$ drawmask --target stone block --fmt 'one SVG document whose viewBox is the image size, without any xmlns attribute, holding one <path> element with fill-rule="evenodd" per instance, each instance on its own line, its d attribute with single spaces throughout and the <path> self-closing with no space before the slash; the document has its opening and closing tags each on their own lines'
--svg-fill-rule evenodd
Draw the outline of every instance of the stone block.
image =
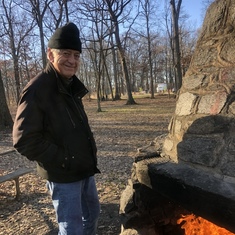
<svg viewBox="0 0 235 235">
<path fill-rule="evenodd" d="M 201 74 L 203 75 L 193 75 L 184 77 L 183 82 L 182 80 L 183 84 L 183 88 L 189 90 L 194 90 L 200 88 L 201 84 L 202 84 L 203 80 L 205 77 L 205 75 Z"/>
<path fill-rule="evenodd" d="M 195 121 L 191 123 L 187 130 L 187 133 L 191 134 L 200 135 L 207 135 L 214 134 L 225 133 L 229 131 L 231 123 L 234 122 L 233 119 L 220 115 L 209 115 L 211 116 L 207 116 L 196 119 Z"/>
<path fill-rule="evenodd" d="M 166 138 L 164 144 L 163 143 L 163 148 L 167 151 L 171 151 L 173 148 L 173 142 L 170 138 Z"/>
<path fill-rule="evenodd" d="M 226 92 L 218 92 L 216 93 L 208 94 L 202 97 L 201 98 L 201 99 L 198 106 L 198 113 L 205 114 L 210 114 L 214 115 L 219 114 L 221 110 L 224 106 L 226 102 L 227 98 L 227 96 Z"/>
<path fill-rule="evenodd" d="M 197 137 L 189 135 L 188 134 L 187 139 L 185 139 L 177 145 L 177 151 L 178 159 L 184 161 L 202 165 L 208 167 L 215 167 L 216 164 L 218 159 L 217 147 L 220 146 L 221 140 L 219 137 L 210 137 L 212 136 L 207 137 L 205 136 L 201 137 Z"/>
<path fill-rule="evenodd" d="M 189 115 L 192 113 L 192 109 L 194 106 L 195 101 L 197 97 L 197 96 L 188 92 L 181 94 L 180 95 L 176 105 L 176 112 L 175 110 L 176 115 L 182 116 Z"/>
</svg>

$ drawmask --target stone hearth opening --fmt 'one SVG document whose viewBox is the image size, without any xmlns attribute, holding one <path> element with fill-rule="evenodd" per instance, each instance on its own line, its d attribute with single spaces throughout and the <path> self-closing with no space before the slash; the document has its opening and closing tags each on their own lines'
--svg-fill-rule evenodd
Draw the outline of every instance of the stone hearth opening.
<svg viewBox="0 0 235 235">
<path fill-rule="evenodd" d="M 123 223 L 122 234 L 138 234 L 145 235 L 171 234 L 222 235 L 235 234 L 235 115 L 235 1 L 227 0 L 216 0 L 209 6 L 190 66 L 183 79 L 182 86 L 177 95 L 176 107 L 175 112 L 169 125 L 169 133 L 165 136 L 157 137 L 149 147 L 139 151 L 136 161 L 133 165 L 132 175 L 128 185 L 122 195 L 120 205 L 120 212 Z"/>
<path fill-rule="evenodd" d="M 205 174 L 203 171 L 180 164 L 176 164 L 160 156 L 158 152 L 154 152 L 157 146 L 159 151 L 163 143 L 159 144 L 162 140 L 162 137 L 156 139 L 157 145 L 153 145 L 143 151 L 139 152 L 135 162 L 133 163 L 131 179 L 129 179 L 126 189 L 123 191 L 120 202 L 120 215 L 122 226 L 122 231 L 121 235 L 214 235 L 233 235 L 235 231 L 234 217 L 235 205 L 233 190 L 229 190 L 234 187 L 234 183 L 229 181 L 224 181 L 217 177 L 209 174 Z"/>
</svg>

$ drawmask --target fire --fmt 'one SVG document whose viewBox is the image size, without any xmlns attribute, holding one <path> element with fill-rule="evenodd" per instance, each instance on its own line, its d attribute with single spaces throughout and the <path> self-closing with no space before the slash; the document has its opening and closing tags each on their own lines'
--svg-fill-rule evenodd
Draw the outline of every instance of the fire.
<svg viewBox="0 0 235 235">
<path fill-rule="evenodd" d="M 181 218 L 177 220 L 177 224 L 182 224 L 181 228 L 185 230 L 185 235 L 234 235 L 234 233 L 229 232 L 229 231 L 210 222 L 209 221 L 197 216 L 193 214 L 189 215 L 182 215 L 182 217 Z"/>
</svg>

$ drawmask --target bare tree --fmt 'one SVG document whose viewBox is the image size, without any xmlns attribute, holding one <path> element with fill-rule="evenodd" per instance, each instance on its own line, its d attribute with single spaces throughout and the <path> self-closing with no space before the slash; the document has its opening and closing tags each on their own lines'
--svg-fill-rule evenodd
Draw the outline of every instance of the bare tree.
<svg viewBox="0 0 235 235">
<path fill-rule="evenodd" d="M 0 71 L 0 130 L 5 127 L 12 127 L 13 123 L 13 121 L 10 112 L 8 108 L 6 99 L 5 95 L 5 91 L 4 88 L 1 73 L 1 69 Z"/>
<path fill-rule="evenodd" d="M 45 1 L 37 0 L 27 0 L 25 1 L 21 0 L 21 2 L 18 2 L 21 8 L 30 15 L 32 16 L 32 17 L 35 21 L 38 28 L 40 43 L 42 62 L 43 67 L 45 67 L 47 63 L 45 42 L 44 40 L 46 35 L 45 32 L 45 24 L 49 29 L 54 28 L 52 29 L 58 28 L 63 20 L 63 15 L 65 10 L 66 23 L 67 22 L 69 21 L 69 16 L 67 2 L 70 0 L 43 0 Z M 46 19 L 46 14 L 48 14 L 47 17 Z M 48 21 L 49 23 L 46 22 Z"/>
<path fill-rule="evenodd" d="M 110 40 L 112 53 L 113 69 L 113 74 L 114 82 L 115 92 L 114 99 L 116 100 L 120 100 L 121 98 L 121 94 L 119 85 L 118 80 L 118 74 L 117 70 L 118 72 L 117 63 L 117 52 L 115 48 L 115 45 L 113 35 L 113 26 L 111 21 L 110 34 Z"/>
<path fill-rule="evenodd" d="M 164 49 L 165 55 L 164 54 L 165 65 L 165 69 L 166 79 L 168 86 L 169 89 L 174 87 L 175 89 L 175 85 L 176 71 L 174 66 L 175 64 L 175 56 L 173 39 L 172 32 L 172 17 L 169 17 L 167 4 L 166 6 L 165 4 L 164 16 L 163 19 L 164 17 L 166 32 Z"/>
<path fill-rule="evenodd" d="M 65 9 L 66 22 L 69 22 L 69 16 L 68 5 L 68 1 L 73 1 L 71 0 L 63 0 L 63 2 Z"/>
<path fill-rule="evenodd" d="M 155 10 L 152 4 L 152 1 L 150 0 L 141 0 L 140 2 L 142 10 L 143 10 L 140 15 L 145 18 L 146 31 L 146 35 L 148 52 L 148 63 L 149 67 L 150 83 L 150 88 L 151 98 L 154 98 L 154 94 L 155 90 L 153 74 L 153 68 L 152 47 L 152 43 L 153 39 L 151 37 L 151 31 L 150 33 L 151 24 L 150 19 L 151 21 L 151 15 L 154 10 Z"/>
<path fill-rule="evenodd" d="M 96 78 L 97 101 L 98 110 L 96 111 L 100 112 L 102 111 L 100 102 L 102 98 L 101 89 L 102 91 L 101 81 L 104 81 L 105 65 L 105 56 L 104 52 L 105 50 L 104 43 L 105 43 L 104 39 L 106 35 L 105 30 L 106 32 L 104 21 L 103 22 L 105 11 L 104 13 L 103 2 L 104 1 L 97 0 L 93 1 L 80 1 L 78 9 L 84 15 L 86 19 L 89 19 L 90 25 L 86 27 L 90 28 L 90 32 L 85 41 L 87 49 L 89 53 L 92 65 L 93 65 L 95 78 Z"/>
<path fill-rule="evenodd" d="M 53 2 L 53 0 L 47 0 L 43 1 L 37 0 L 29 0 L 29 7 L 26 7 L 25 10 L 31 9 L 28 11 L 30 11 L 37 24 L 39 32 L 40 43 L 41 47 L 40 46 L 41 51 L 42 61 L 43 67 L 45 67 L 47 62 L 45 46 L 44 37 L 44 32 L 43 19 L 46 12 L 47 9 L 48 11 L 48 7 L 51 2 Z M 43 2 L 43 7 L 42 5 Z"/>
<path fill-rule="evenodd" d="M 131 1 L 132 0 L 122 0 L 118 1 L 112 0 L 104 0 L 107 5 L 108 12 L 109 12 L 112 23 L 114 27 L 114 33 L 119 54 L 122 67 L 123 75 L 126 83 L 127 95 L 128 96 L 126 105 L 127 104 L 131 105 L 132 104 L 136 104 L 136 103 L 133 98 L 132 93 L 130 81 L 129 77 L 129 73 L 126 59 L 126 55 L 124 47 L 121 42 L 120 36 L 119 25 L 119 18 L 122 14 L 125 8 Z"/>
<path fill-rule="evenodd" d="M 50 2 L 48 2 L 48 14 L 45 16 L 43 21 L 47 28 L 54 30 L 54 28 L 58 28 L 61 24 L 62 23 L 66 22 L 67 24 L 70 20 L 70 11 L 68 11 L 68 2 L 72 0 L 53 0 Z"/>
<path fill-rule="evenodd" d="M 112 96 L 113 99 L 119 99 L 122 93 L 127 95 L 127 104 L 131 104 L 135 102 L 132 96 L 132 91 L 139 91 L 147 89 L 151 91 L 151 99 L 154 95 L 154 87 L 155 83 L 168 81 L 178 77 L 172 75 L 173 71 L 177 71 L 176 65 L 181 64 L 181 71 L 186 71 L 190 60 L 190 55 L 193 49 L 193 44 L 189 44 L 182 37 L 186 33 L 190 34 L 187 38 L 191 36 L 191 30 L 185 31 L 180 22 L 178 30 L 180 48 L 179 53 L 176 53 L 176 47 L 175 43 L 169 43 L 169 38 L 174 41 L 175 37 L 173 33 L 172 20 L 167 22 L 170 24 L 168 37 L 164 34 L 166 27 L 159 31 L 160 24 L 152 24 L 151 15 L 154 14 L 156 18 L 158 14 L 157 9 L 151 14 L 152 8 L 151 0 L 141 0 L 142 6 L 142 12 L 139 11 L 140 1 L 128 0 L 123 0 L 119 1 L 115 0 L 79 0 L 75 1 L 67 0 L 0 0 L 0 4 L 5 3 L 5 9 L 1 6 L 0 23 L 2 26 L 0 30 L 0 49 L 1 57 L 9 66 L 1 68 L 7 83 L 4 79 L 5 90 L 7 89 L 7 98 L 12 99 L 12 95 L 16 96 L 16 92 L 27 80 L 38 72 L 43 67 L 42 62 L 42 56 L 45 51 L 44 41 L 48 39 L 52 31 L 63 23 L 71 20 L 78 25 L 81 31 L 81 39 L 83 43 L 83 65 L 80 76 L 88 83 L 91 88 L 90 91 L 97 91 L 98 101 L 107 94 Z M 144 16 L 140 18 L 146 22 L 140 29 L 140 21 L 134 21 L 138 14 Z M 179 9 L 178 0 L 171 2 L 178 6 L 174 9 L 178 20 Z M 32 31 L 23 37 L 32 22 L 34 23 Z M 176 55 L 182 56 L 179 64 L 176 60 Z M 13 17 L 8 21 L 5 15 Z M 174 53 L 170 53 L 170 44 Z M 18 79 L 12 87 L 14 79 Z M 172 55 L 174 60 L 177 62 L 172 63 Z M 155 7 L 156 2 L 152 1 L 152 3 Z M 168 1 L 168 9 L 171 6 Z M 183 48 L 182 44 L 188 46 Z M 17 10 L 17 14 L 13 12 Z M 21 18 L 17 18 L 20 14 Z M 12 71 L 16 71 L 14 75 Z M 15 65 L 13 68 L 13 61 Z"/>
<path fill-rule="evenodd" d="M 20 84 L 19 63 L 19 58 L 20 52 L 22 48 L 22 45 L 25 39 L 29 34 L 32 30 L 34 26 L 34 22 L 33 21 L 29 24 L 28 24 L 26 16 L 22 16 L 20 20 L 16 18 L 17 13 L 15 9 L 16 5 L 12 2 L 14 1 L 7 2 L 9 1 L 2 0 L 1 5 L 2 5 L 3 15 L 1 16 L 2 20 L 2 24 L 4 32 L 4 36 L 8 38 L 9 48 L 9 52 L 11 56 L 13 61 L 14 71 L 14 75 L 16 87 L 17 100 L 19 99 L 20 93 Z"/>
<path fill-rule="evenodd" d="M 180 88 L 182 84 L 182 78 L 181 61 L 180 47 L 179 32 L 179 24 L 178 26 L 180 11 L 182 0 L 178 0 L 177 6 L 175 0 L 172 0 L 170 1 L 172 13 L 173 32 L 173 36 L 174 54 L 175 63 L 176 77 L 176 90 L 177 92 Z"/>
</svg>

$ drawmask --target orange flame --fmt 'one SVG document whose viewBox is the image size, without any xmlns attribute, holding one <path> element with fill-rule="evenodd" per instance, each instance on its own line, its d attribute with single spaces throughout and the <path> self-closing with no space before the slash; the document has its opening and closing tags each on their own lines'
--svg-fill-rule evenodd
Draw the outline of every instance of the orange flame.
<svg viewBox="0 0 235 235">
<path fill-rule="evenodd" d="M 185 235 L 234 235 L 234 233 L 232 233 L 227 230 L 212 223 L 207 220 L 206 220 L 201 217 L 196 216 L 193 214 L 189 215 L 182 215 L 182 217 L 181 218 L 177 220 L 177 224 L 182 224 L 181 229 L 182 227 L 185 231 Z"/>
</svg>

